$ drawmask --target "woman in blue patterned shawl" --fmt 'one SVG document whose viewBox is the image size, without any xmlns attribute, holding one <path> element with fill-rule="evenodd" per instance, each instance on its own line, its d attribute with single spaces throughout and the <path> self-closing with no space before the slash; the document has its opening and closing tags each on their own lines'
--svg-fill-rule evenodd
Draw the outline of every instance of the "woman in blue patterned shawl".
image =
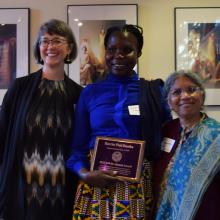
<svg viewBox="0 0 220 220">
<path fill-rule="evenodd" d="M 191 73 L 184 71 L 179 71 L 170 75 L 166 81 L 165 86 L 165 96 L 171 109 L 178 115 L 178 118 L 166 123 L 163 128 L 162 154 L 160 160 L 155 164 L 154 171 L 154 184 L 157 201 L 155 219 L 160 220 L 188 220 L 192 219 L 197 220 L 210 219 L 215 220 L 220 219 L 220 127 L 220 123 L 209 117 L 201 111 L 205 98 L 205 91 L 200 80 L 196 74 Z"/>
</svg>

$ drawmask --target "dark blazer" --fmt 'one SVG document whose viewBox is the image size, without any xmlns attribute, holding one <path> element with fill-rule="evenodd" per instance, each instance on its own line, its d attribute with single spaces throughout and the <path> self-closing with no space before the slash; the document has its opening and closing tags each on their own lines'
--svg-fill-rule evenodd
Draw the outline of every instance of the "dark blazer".
<svg viewBox="0 0 220 220">
<path fill-rule="evenodd" d="M 170 111 L 166 102 L 163 97 L 162 91 L 164 83 L 161 79 L 151 80 L 146 80 L 140 77 L 140 92 L 139 101 L 141 121 L 141 125 L 142 139 L 146 141 L 145 153 L 145 157 L 149 160 L 153 160 L 158 159 L 160 155 L 161 137 L 161 132 L 162 124 L 172 118 Z"/>
<path fill-rule="evenodd" d="M 24 188 L 22 178 L 22 167 L 23 149 L 25 134 L 25 123 L 26 115 L 31 104 L 34 93 L 40 82 L 42 75 L 42 71 L 41 69 L 36 72 L 24 77 L 18 78 L 12 83 L 5 96 L 1 107 L 0 120 L 0 220 L 3 216 L 3 220 L 10 212 L 14 212 L 14 216 L 16 216 L 16 220 L 24 220 Z M 77 101 L 82 88 L 68 77 L 65 74 L 65 81 L 66 83 L 70 107 L 74 112 L 74 105 Z M 65 157 L 69 156 L 67 151 Z"/>
</svg>

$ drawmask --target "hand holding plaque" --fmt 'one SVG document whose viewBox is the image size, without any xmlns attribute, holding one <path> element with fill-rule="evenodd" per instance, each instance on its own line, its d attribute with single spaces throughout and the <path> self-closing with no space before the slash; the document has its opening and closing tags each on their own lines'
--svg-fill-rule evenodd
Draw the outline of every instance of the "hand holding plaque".
<svg viewBox="0 0 220 220">
<path fill-rule="evenodd" d="M 125 139 L 106 137 L 97 137 L 94 151 L 91 163 L 91 171 L 96 170 L 108 170 L 117 171 L 119 177 L 129 181 L 138 181 L 140 177 L 141 167 L 143 161 L 145 141 Z"/>
</svg>

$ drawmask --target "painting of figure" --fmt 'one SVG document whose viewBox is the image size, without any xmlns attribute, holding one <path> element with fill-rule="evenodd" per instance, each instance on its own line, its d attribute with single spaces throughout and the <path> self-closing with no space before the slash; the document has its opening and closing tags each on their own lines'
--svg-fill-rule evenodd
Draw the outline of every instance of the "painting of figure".
<svg viewBox="0 0 220 220">
<path fill-rule="evenodd" d="M 188 55 L 189 63 L 191 66 L 191 70 L 199 75 L 202 79 L 204 83 L 207 88 L 220 87 L 220 23 L 188 23 Z"/>
<path fill-rule="evenodd" d="M 16 76 L 16 38 L 16 24 L 0 24 L 0 89 L 7 89 L 9 84 L 13 78 L 14 79 Z"/>
</svg>

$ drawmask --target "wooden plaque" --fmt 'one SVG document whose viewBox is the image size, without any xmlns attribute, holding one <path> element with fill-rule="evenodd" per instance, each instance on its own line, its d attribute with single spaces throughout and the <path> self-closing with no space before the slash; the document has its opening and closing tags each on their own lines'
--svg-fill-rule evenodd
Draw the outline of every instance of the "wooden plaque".
<svg viewBox="0 0 220 220">
<path fill-rule="evenodd" d="M 118 172 L 118 176 L 126 180 L 131 181 L 138 181 L 140 177 L 142 162 L 143 162 L 145 142 L 140 140 L 121 139 L 119 138 L 105 137 L 97 136 L 91 163 L 91 170 L 110 170 Z"/>
</svg>

